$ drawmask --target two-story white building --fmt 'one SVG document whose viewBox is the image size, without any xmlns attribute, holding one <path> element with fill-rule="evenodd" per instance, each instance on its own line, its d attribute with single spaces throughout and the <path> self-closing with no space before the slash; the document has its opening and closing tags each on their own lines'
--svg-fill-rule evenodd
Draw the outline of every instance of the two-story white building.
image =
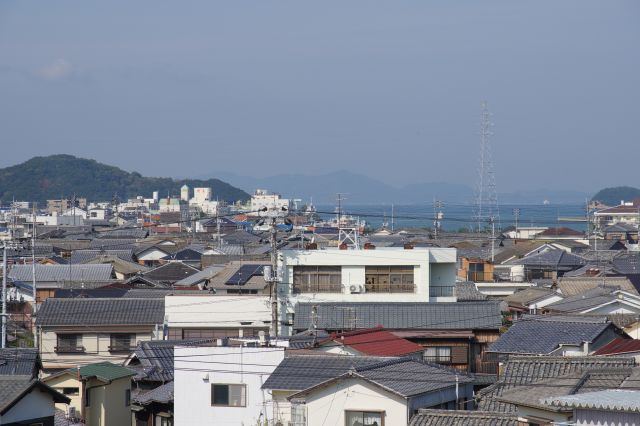
<svg viewBox="0 0 640 426">
<path fill-rule="evenodd" d="M 273 424 L 273 398 L 269 391 L 261 387 L 284 358 L 284 347 L 212 347 L 176 346 L 174 350 L 174 425 L 179 426 L 212 424 L 229 425 L 242 425 Z"/>
<path fill-rule="evenodd" d="M 451 248 L 384 248 L 341 250 L 336 248 L 319 250 L 282 250 L 279 256 L 279 278 L 278 293 L 281 303 L 281 321 L 285 324 L 289 322 L 297 304 L 301 302 L 436 302 L 455 302 L 456 260 L 456 250 Z M 282 332 L 285 336 L 291 331 L 284 325 Z"/>
</svg>

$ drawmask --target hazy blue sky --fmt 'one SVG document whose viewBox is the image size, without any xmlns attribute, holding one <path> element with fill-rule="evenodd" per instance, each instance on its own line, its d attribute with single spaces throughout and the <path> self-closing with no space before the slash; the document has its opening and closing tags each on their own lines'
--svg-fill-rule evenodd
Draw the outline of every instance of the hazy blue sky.
<svg viewBox="0 0 640 426">
<path fill-rule="evenodd" d="M 611 184 L 640 184 L 640 2 L 591 0 L 349 1 L 107 1 L 3 1 L 0 7 L 0 166 L 15 164 L 38 154 L 71 153 L 150 175 L 201 175 L 224 170 L 243 175 L 263 176 L 289 172 L 319 173 L 347 168 L 395 184 L 425 181 L 446 181 L 473 185 L 477 168 L 480 103 L 486 98 L 494 115 L 493 150 L 499 191 L 547 187 L 592 190 Z"/>
</svg>

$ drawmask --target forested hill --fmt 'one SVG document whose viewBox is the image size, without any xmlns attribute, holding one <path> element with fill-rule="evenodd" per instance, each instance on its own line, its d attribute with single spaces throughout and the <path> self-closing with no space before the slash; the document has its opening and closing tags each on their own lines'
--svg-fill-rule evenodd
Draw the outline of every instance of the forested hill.
<svg viewBox="0 0 640 426">
<path fill-rule="evenodd" d="M 612 206 L 618 205 L 622 200 L 627 201 L 632 201 L 635 199 L 640 198 L 640 189 L 627 186 L 606 188 L 601 190 L 593 196 L 592 201 L 598 201 L 607 205 Z"/>
<path fill-rule="evenodd" d="M 162 197 L 168 193 L 179 195 L 180 186 L 186 184 L 191 187 L 212 187 L 214 199 L 224 200 L 228 202 L 234 202 L 238 200 L 246 200 L 250 197 L 246 192 L 218 179 L 209 179 L 203 180 L 191 179 L 177 180 L 170 178 L 144 177 L 136 172 L 127 172 L 116 167 L 99 163 L 94 160 L 79 158 L 69 155 L 53 155 L 44 157 L 35 157 L 21 164 L 0 169 L 0 201 L 5 202 L 13 200 L 44 202 L 49 199 L 67 198 L 74 194 L 79 197 L 85 197 L 90 201 L 110 201 L 116 193 L 121 200 L 140 195 L 150 198 L 153 191 L 159 191 Z"/>
</svg>

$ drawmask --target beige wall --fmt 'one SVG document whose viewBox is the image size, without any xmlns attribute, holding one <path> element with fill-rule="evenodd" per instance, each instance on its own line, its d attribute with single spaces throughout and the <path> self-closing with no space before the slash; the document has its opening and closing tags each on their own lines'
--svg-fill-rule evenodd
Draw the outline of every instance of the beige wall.
<svg viewBox="0 0 640 426">
<path fill-rule="evenodd" d="M 129 377 L 120 379 L 115 380 L 109 384 L 91 388 L 92 387 L 100 384 L 100 382 L 94 381 L 87 382 L 87 386 L 91 394 L 90 398 L 91 406 L 87 407 L 86 414 L 87 426 L 131 426 L 131 413 L 130 406 L 125 406 L 125 391 L 130 388 L 131 382 Z"/>
<path fill-rule="evenodd" d="M 44 369 L 61 369 L 103 361 L 108 361 L 118 364 L 122 364 L 129 355 L 129 352 L 109 352 L 109 347 L 111 344 L 111 333 L 130 333 L 135 334 L 135 342 L 152 340 L 154 330 L 150 328 L 142 329 L 129 329 L 125 328 L 106 330 L 97 330 L 96 328 L 86 329 L 56 329 L 56 331 L 45 329 L 40 331 L 40 350 L 43 362 Z M 59 354 L 54 351 L 57 346 L 57 332 L 72 333 L 82 334 L 80 345 L 84 346 L 86 352 L 80 353 L 69 353 Z"/>
<path fill-rule="evenodd" d="M 131 407 L 126 405 L 125 391 L 131 389 L 131 381 L 130 377 L 121 378 L 108 383 L 95 379 L 90 379 L 83 383 L 69 374 L 58 375 L 43 379 L 46 384 L 61 392 L 64 387 L 79 387 L 79 395 L 70 397 L 72 402 L 68 405 L 75 407 L 79 418 L 82 414 L 83 395 L 87 388 L 90 393 L 90 407 L 84 407 L 84 414 L 87 426 L 124 426 L 131 425 Z M 56 404 L 56 408 L 66 411 L 66 404 Z"/>
<path fill-rule="evenodd" d="M 360 379 L 351 379 L 338 382 L 329 386 L 319 389 L 312 394 L 305 397 L 306 403 L 308 426 L 335 425 L 345 425 L 345 411 L 384 411 L 384 426 L 408 425 L 406 400 L 396 395 L 385 391 Z"/>
<path fill-rule="evenodd" d="M 42 380 L 48 385 L 63 394 L 63 388 L 78 388 L 78 395 L 65 395 L 71 399 L 70 404 L 56 404 L 56 408 L 65 411 L 67 406 L 74 407 L 79 417 L 81 413 L 82 395 L 82 384 L 78 379 L 73 377 L 68 374 L 57 376 L 51 376 Z"/>
</svg>

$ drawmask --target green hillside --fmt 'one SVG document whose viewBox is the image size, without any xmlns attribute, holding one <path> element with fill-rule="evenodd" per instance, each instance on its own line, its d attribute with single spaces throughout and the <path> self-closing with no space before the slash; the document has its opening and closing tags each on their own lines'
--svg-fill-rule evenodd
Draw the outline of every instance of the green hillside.
<svg viewBox="0 0 640 426">
<path fill-rule="evenodd" d="M 599 191 L 592 199 L 592 201 L 598 201 L 607 205 L 611 206 L 618 205 L 621 200 L 629 201 L 633 201 L 635 199 L 640 198 L 640 189 L 632 187 L 626 186 L 616 187 L 606 188 Z"/>
<path fill-rule="evenodd" d="M 211 187 L 215 198 L 229 202 L 249 199 L 249 194 L 218 179 L 198 180 L 194 179 L 176 180 L 169 178 L 142 177 L 137 171 L 130 173 L 116 167 L 105 165 L 93 160 L 79 158 L 69 155 L 53 155 L 45 157 L 35 157 L 21 164 L 0 169 L 0 201 L 7 202 L 12 200 L 35 201 L 42 203 L 48 199 L 67 198 L 75 193 L 79 197 L 85 197 L 90 201 L 110 201 L 116 193 L 121 200 L 140 195 L 150 198 L 153 191 L 159 191 L 161 197 L 169 193 L 176 195 L 182 185 L 186 184 L 192 187 Z"/>
</svg>

